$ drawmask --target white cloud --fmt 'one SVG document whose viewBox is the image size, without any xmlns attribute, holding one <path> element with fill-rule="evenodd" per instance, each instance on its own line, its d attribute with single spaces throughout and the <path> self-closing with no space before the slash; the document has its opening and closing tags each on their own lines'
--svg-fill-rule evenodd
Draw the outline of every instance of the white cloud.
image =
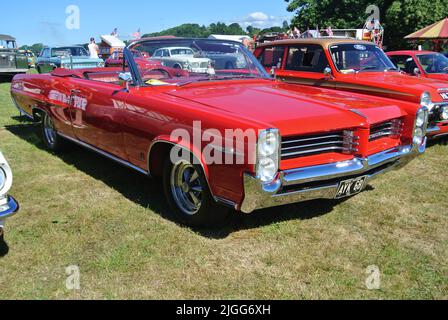
<svg viewBox="0 0 448 320">
<path fill-rule="evenodd" d="M 238 23 L 242 26 L 246 28 L 249 26 L 251 26 L 263 29 L 264 28 L 268 28 L 276 26 L 282 26 L 284 20 L 289 22 L 291 17 L 285 16 L 277 16 L 269 15 L 263 12 L 253 12 L 242 18 L 232 21 Z"/>
</svg>

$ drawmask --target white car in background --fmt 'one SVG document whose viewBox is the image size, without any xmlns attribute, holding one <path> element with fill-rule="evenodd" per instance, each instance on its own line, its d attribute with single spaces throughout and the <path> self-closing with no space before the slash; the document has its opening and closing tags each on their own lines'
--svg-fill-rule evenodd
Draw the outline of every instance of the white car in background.
<svg viewBox="0 0 448 320">
<path fill-rule="evenodd" d="M 5 219 L 15 214 L 18 210 L 19 206 L 15 199 L 7 195 L 7 192 L 11 189 L 13 179 L 12 172 L 6 160 L 0 151 L 0 241 L 3 237 L 3 231 Z"/>
<path fill-rule="evenodd" d="M 195 53 L 191 48 L 187 47 L 167 47 L 165 48 L 161 48 L 155 51 L 151 58 L 152 59 L 161 61 L 163 65 L 167 67 L 181 69 L 196 73 L 206 73 L 211 63 L 211 59 L 197 57 Z"/>
</svg>

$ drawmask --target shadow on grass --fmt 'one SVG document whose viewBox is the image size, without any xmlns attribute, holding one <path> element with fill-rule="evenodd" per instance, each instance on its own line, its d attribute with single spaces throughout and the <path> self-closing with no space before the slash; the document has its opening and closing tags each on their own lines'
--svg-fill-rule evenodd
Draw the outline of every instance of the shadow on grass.
<svg viewBox="0 0 448 320">
<path fill-rule="evenodd" d="M 9 252 L 9 247 L 5 240 L 4 241 L 4 236 L 3 231 L 0 230 L 0 258 L 2 258 L 6 256 Z"/>
<path fill-rule="evenodd" d="M 128 199 L 145 208 L 150 209 L 168 220 L 173 221 L 170 211 L 165 201 L 161 186 L 157 181 L 149 179 L 143 175 L 126 168 L 93 152 L 71 143 L 67 151 L 58 155 L 64 162 L 82 171 L 92 177 L 103 182 L 120 193 Z M 195 229 L 194 231 L 205 237 L 213 239 L 222 239 L 228 237 L 231 233 L 243 230 L 253 229 L 279 222 L 294 220 L 307 220 L 322 216 L 331 212 L 335 206 L 344 200 L 319 200 L 257 211 L 249 215 L 233 212 L 226 223 L 218 228 L 210 229 Z M 27 142 L 47 152 L 40 138 L 40 124 L 25 122 L 22 124 L 5 127 L 8 131 Z M 23 118 L 15 118 L 22 123 Z"/>
</svg>

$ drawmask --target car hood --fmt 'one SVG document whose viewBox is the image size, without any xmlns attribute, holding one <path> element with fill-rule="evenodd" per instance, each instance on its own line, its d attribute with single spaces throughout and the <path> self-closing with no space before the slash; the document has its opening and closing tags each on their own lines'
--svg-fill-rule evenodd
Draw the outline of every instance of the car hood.
<svg viewBox="0 0 448 320">
<path fill-rule="evenodd" d="M 421 94 L 426 91 L 430 92 L 437 103 L 440 98 L 441 97 L 437 94 L 439 89 L 443 89 L 448 87 L 446 83 L 437 81 L 437 80 L 420 77 L 411 76 L 397 72 L 385 72 L 377 73 L 365 72 L 354 75 L 350 75 L 351 81 L 349 81 L 357 85 L 371 87 L 375 87 L 383 91 L 387 91 L 390 90 L 404 94 L 403 99 L 419 103 L 420 101 Z M 348 78 L 350 76 L 345 74 L 344 78 Z M 407 99 L 404 96 L 409 97 Z"/>
<path fill-rule="evenodd" d="M 442 80 L 443 81 L 448 82 L 448 73 L 444 73 L 446 74 L 427 74 L 427 77 L 430 79 Z"/>
<path fill-rule="evenodd" d="M 252 83 L 242 83 L 234 84 L 216 83 L 207 86 L 194 84 L 165 93 L 175 97 L 190 100 L 235 116 L 263 123 L 267 127 L 279 128 L 283 136 L 368 126 L 372 122 L 379 122 L 402 116 L 404 112 L 396 105 L 377 102 L 370 97 L 362 99 L 354 97 L 350 94 L 340 93 L 336 91 L 305 87 L 306 92 L 291 91 L 294 86 L 268 81 Z"/>
</svg>

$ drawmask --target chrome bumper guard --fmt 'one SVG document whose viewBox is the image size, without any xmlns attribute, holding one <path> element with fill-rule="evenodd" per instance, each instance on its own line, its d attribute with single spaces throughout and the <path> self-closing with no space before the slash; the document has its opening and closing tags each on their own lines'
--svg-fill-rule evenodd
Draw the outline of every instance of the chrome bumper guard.
<svg viewBox="0 0 448 320">
<path fill-rule="evenodd" d="M 275 180 L 269 184 L 263 184 L 251 174 L 244 174 L 244 184 L 245 198 L 242 203 L 240 210 L 244 213 L 250 213 L 256 210 L 311 200 L 320 199 L 332 199 L 336 198 L 340 182 L 349 179 L 363 176 L 367 176 L 367 183 L 382 174 L 392 170 L 397 170 L 405 165 L 418 155 L 425 152 L 426 146 L 425 142 L 422 147 L 418 148 L 414 146 L 400 146 L 371 156 L 366 158 L 355 158 L 349 161 L 309 167 L 301 168 L 280 172 Z"/>
<path fill-rule="evenodd" d="M 0 204 L 0 220 L 6 219 L 7 218 L 17 213 L 19 209 L 19 205 L 14 198 L 8 196 L 5 204 Z"/>
</svg>

